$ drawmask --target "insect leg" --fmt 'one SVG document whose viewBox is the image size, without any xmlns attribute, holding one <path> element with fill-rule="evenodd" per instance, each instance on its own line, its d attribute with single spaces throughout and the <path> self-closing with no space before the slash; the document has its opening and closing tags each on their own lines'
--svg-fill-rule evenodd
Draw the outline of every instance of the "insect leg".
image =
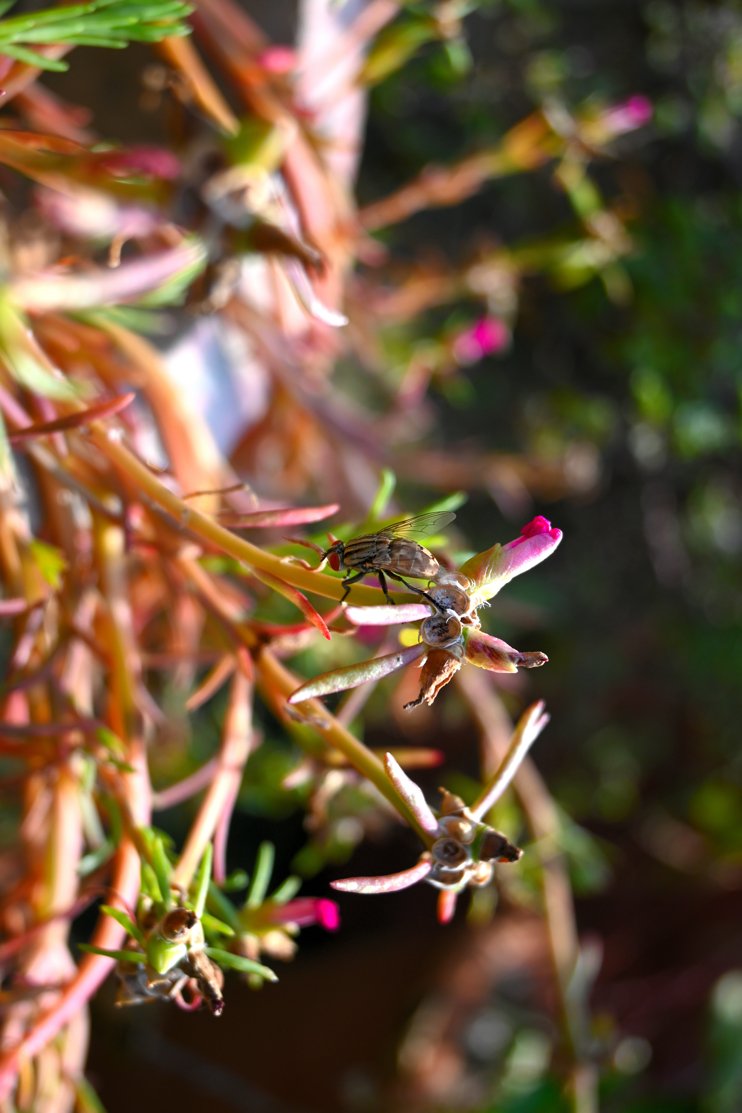
<svg viewBox="0 0 742 1113">
<path fill-rule="evenodd" d="M 396 580 L 404 585 L 409 590 L 422 596 L 434 609 L 437 613 L 444 614 L 445 612 L 425 590 L 417 587 L 410 583 L 399 574 L 387 570 L 386 575 Z M 378 574 L 381 578 L 381 573 Z"/>
<path fill-rule="evenodd" d="M 357 572 L 351 573 L 345 576 L 343 580 L 344 592 L 339 603 L 343 603 L 350 591 L 350 587 L 355 583 L 361 580 L 366 574 L 365 569 Z"/>
<path fill-rule="evenodd" d="M 377 573 L 379 584 L 387 602 L 393 606 L 395 602 L 389 593 L 386 580 L 385 573 L 379 569 Z M 390 575 L 394 574 L 388 573 Z"/>
</svg>

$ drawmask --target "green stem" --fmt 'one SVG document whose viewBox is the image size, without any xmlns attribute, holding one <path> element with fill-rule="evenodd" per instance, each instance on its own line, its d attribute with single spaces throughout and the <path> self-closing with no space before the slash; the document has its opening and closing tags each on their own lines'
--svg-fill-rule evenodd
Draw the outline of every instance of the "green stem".
<svg viewBox="0 0 742 1113">
<path fill-rule="evenodd" d="M 355 769 L 371 782 L 400 815 L 406 824 L 414 830 L 426 847 L 431 846 L 431 836 L 422 826 L 409 805 L 398 795 L 387 774 L 381 761 L 330 714 L 320 701 L 311 699 L 303 702 L 302 709 L 306 708 L 309 725 L 316 725 L 320 737 L 341 752 Z M 256 666 L 259 683 L 277 691 L 287 698 L 298 686 L 298 679 L 282 665 L 269 649 L 263 649 L 257 657 Z"/>
<path fill-rule="evenodd" d="M 218 524 L 215 520 L 190 506 L 170 490 L 127 448 L 110 437 L 104 427 L 96 423 L 89 431 L 89 438 L 108 459 L 137 489 L 143 498 L 152 502 L 169 514 L 181 529 L 197 536 L 203 541 L 256 570 L 265 572 L 299 589 L 340 602 L 344 592 L 342 580 L 285 560 L 254 545 Z M 379 600 L 378 590 L 370 587 L 353 585 L 347 601 L 361 605 L 377 605 Z M 418 595 L 400 595 L 400 601 L 418 601 Z"/>
</svg>

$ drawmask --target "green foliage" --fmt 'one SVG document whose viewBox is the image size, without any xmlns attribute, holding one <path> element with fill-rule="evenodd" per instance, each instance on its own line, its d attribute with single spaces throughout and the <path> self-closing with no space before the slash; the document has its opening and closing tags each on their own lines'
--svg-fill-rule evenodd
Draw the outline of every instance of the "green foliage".
<svg viewBox="0 0 742 1113">
<path fill-rule="evenodd" d="M 70 67 L 65 60 L 51 58 L 36 49 L 40 45 L 86 46 L 121 49 L 133 42 L 157 42 L 168 36 L 187 35 L 190 29 L 185 21 L 193 9 L 192 5 L 182 0 L 145 0 L 139 3 L 128 0 L 90 0 L 86 3 L 64 5 L 0 20 L 0 53 L 17 60 L 47 70 L 62 72 Z M 2 5 L 5 12 L 13 6 L 12 0 Z"/>
</svg>

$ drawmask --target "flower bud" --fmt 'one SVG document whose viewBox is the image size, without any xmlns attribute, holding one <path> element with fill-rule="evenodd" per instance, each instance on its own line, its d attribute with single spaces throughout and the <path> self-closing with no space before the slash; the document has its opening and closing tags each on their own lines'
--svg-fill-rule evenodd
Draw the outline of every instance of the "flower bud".
<svg viewBox="0 0 742 1113">
<path fill-rule="evenodd" d="M 451 645 L 461 637 L 462 625 L 457 613 L 447 612 L 443 614 L 437 613 L 427 618 L 421 623 L 420 630 L 421 639 L 428 645 L 443 648 Z"/>
<path fill-rule="evenodd" d="M 493 861 L 513 863 L 521 858 L 523 851 L 514 845 L 500 832 L 490 828 L 485 832 L 477 849 L 479 859 L 486 862 Z"/>
<path fill-rule="evenodd" d="M 458 867 L 469 859 L 469 855 L 465 848 L 454 839 L 449 837 L 443 837 L 435 841 L 431 848 L 431 853 L 436 864 L 446 869 Z"/>
</svg>

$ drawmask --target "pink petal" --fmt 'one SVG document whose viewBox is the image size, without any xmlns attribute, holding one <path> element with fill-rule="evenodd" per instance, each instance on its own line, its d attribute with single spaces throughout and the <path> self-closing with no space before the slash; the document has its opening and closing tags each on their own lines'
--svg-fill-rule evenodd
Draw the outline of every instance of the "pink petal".
<svg viewBox="0 0 742 1113">
<path fill-rule="evenodd" d="M 264 50 L 256 59 L 257 63 L 268 72 L 277 75 L 284 75 L 290 73 L 297 66 L 297 53 L 292 47 L 280 45 L 273 45 Z"/>
<path fill-rule="evenodd" d="M 180 177 L 183 171 L 182 163 L 173 153 L 164 148 L 142 146 L 119 150 L 100 152 L 93 156 L 96 164 L 113 175 L 122 176 L 130 176 L 134 174 L 141 174 L 165 180 L 174 180 Z"/>
<path fill-rule="evenodd" d="M 328 931 L 337 931 L 340 926 L 340 918 L 338 905 L 334 901 L 324 898 L 314 898 L 309 897 L 295 899 L 275 908 L 271 918 L 278 923 L 293 923 L 301 927 L 309 926 L 317 924 Z"/>
<path fill-rule="evenodd" d="M 429 874 L 432 868 L 432 863 L 424 854 L 412 868 L 392 874 L 376 876 L 347 878 L 331 882 L 331 887 L 339 891 L 368 895 L 381 894 L 399 891 L 408 888 L 422 880 Z"/>
<path fill-rule="evenodd" d="M 191 243 L 140 258 L 115 268 L 99 269 L 81 274 L 39 273 L 13 283 L 13 298 L 16 304 L 28 310 L 41 313 L 62 310 L 76 310 L 134 300 L 160 287 L 191 269 L 199 270 L 206 261 L 204 245 Z"/>
<path fill-rule="evenodd" d="M 442 924 L 449 923 L 452 919 L 454 915 L 457 901 L 458 893 L 452 890 L 440 890 L 437 905 L 437 916 L 438 922 Z"/>
<path fill-rule="evenodd" d="M 296 507 L 278 508 L 225 515 L 220 515 L 220 523 L 234 529 L 270 528 L 290 526 L 320 521 L 336 513 L 339 508 L 337 504 L 328 504 L 323 506 L 311 507 Z"/>
<path fill-rule="evenodd" d="M 409 778 L 391 753 L 387 752 L 384 757 L 384 763 L 387 774 L 399 796 L 406 802 L 419 821 L 423 829 L 431 834 L 438 834 L 438 821 L 425 799 L 423 792 L 416 783 Z"/>
<path fill-rule="evenodd" d="M 607 109 L 602 118 L 602 122 L 607 128 L 611 135 L 620 135 L 646 125 L 653 117 L 653 107 L 650 99 L 641 94 L 635 94 L 626 100 Z"/>
<path fill-rule="evenodd" d="M 427 648 L 424 644 L 419 644 L 394 653 L 321 674 L 304 684 L 289 696 L 288 703 L 295 704 L 308 699 L 318 697 L 353 688 L 370 681 L 377 680 L 410 663 L 424 654 Z"/>
<path fill-rule="evenodd" d="M 538 701 L 528 707 L 517 723 L 508 749 L 497 770 L 478 798 L 469 809 L 473 818 L 480 821 L 493 806 L 508 787 L 531 747 L 549 721 L 543 701 Z"/>
<path fill-rule="evenodd" d="M 401 624 L 423 620 L 431 615 L 431 607 L 425 604 L 411 603 L 410 604 L 384 605 L 363 607 L 348 605 L 345 610 L 346 617 L 353 624 L 359 626 L 377 626 Z"/>
<path fill-rule="evenodd" d="M 461 567 L 460 572 L 472 579 L 477 586 L 475 594 L 479 602 L 489 600 L 510 580 L 545 560 L 558 546 L 562 538 L 562 531 L 553 527 L 546 518 L 540 516 L 535 518 L 523 528 L 518 538 L 504 545 L 497 545 L 473 557 Z"/>
<path fill-rule="evenodd" d="M 454 338 L 452 346 L 452 353 L 457 362 L 463 364 L 472 364 L 482 359 L 487 355 L 501 351 L 507 344 L 509 340 L 509 331 L 503 322 L 498 318 L 491 316 L 484 316 L 467 328 L 463 330 Z"/>
</svg>

